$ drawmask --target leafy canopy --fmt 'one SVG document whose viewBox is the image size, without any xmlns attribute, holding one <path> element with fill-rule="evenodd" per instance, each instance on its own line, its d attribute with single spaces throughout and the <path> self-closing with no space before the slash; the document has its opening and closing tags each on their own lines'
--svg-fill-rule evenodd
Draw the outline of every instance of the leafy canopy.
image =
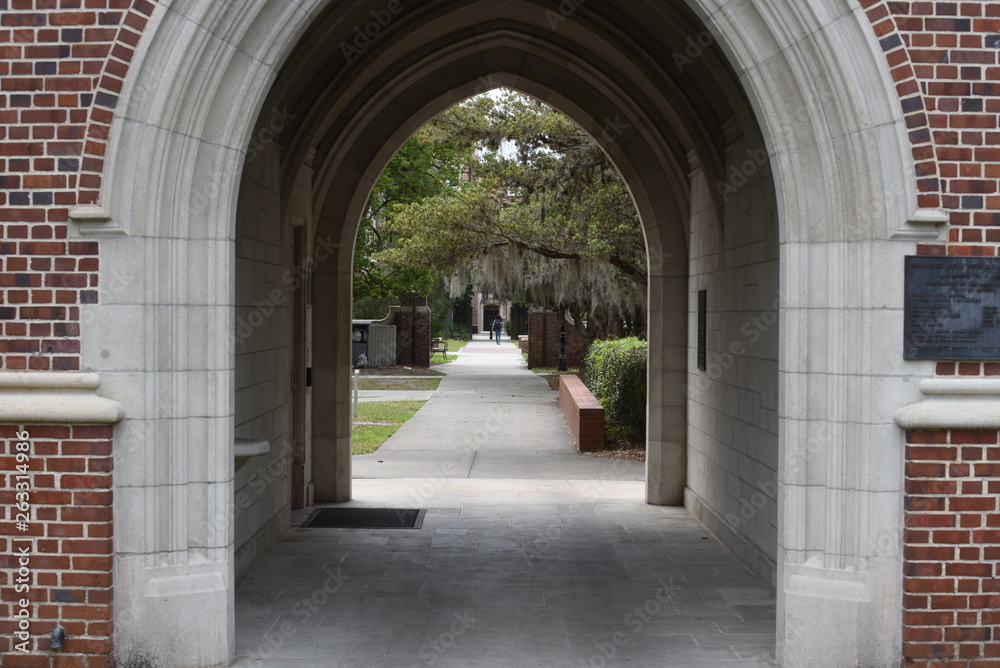
<svg viewBox="0 0 1000 668">
<path fill-rule="evenodd" d="M 408 281 L 412 286 L 435 273 L 448 277 L 453 296 L 465 291 L 468 285 L 524 303 L 562 309 L 598 325 L 599 331 L 625 319 L 641 323 L 644 315 L 647 271 L 644 241 L 631 197 L 613 165 L 596 143 L 570 120 L 538 100 L 510 91 L 496 91 L 460 103 L 425 126 L 396 156 L 377 185 L 366 221 L 370 237 L 358 246 L 364 258 L 356 258 L 363 280 L 377 276 L 388 290 Z"/>
</svg>

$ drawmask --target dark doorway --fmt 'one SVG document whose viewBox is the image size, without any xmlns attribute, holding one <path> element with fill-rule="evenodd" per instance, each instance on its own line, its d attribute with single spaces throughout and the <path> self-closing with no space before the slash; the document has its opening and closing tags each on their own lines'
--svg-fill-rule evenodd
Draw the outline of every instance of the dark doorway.
<svg viewBox="0 0 1000 668">
<path fill-rule="evenodd" d="M 500 313 L 500 309 L 498 305 L 484 305 L 483 314 L 482 332 L 492 332 L 492 324 L 494 320 Z"/>
</svg>

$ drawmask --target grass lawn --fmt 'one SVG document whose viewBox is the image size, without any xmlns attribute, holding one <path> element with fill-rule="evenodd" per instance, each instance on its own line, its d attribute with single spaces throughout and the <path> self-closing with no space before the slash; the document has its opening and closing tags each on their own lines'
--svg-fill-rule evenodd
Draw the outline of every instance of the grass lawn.
<svg viewBox="0 0 1000 668">
<path fill-rule="evenodd" d="M 580 369 L 574 367 L 570 368 L 565 372 L 561 372 L 557 371 L 556 367 L 537 367 L 531 370 L 543 378 L 548 382 L 551 389 L 555 391 L 559 391 L 559 375 L 579 375 Z"/>
<path fill-rule="evenodd" d="M 354 421 L 352 429 L 352 455 L 367 454 L 374 452 L 396 431 L 424 405 L 425 401 L 403 401 L 399 402 L 361 402 L 358 406 L 358 416 Z M 371 422 L 379 424 L 356 424 L 359 422 Z"/>
<path fill-rule="evenodd" d="M 441 382 L 441 378 L 395 378 L 390 376 L 386 377 L 376 377 L 370 376 L 359 378 L 359 389 L 362 390 L 436 390 Z"/>
<path fill-rule="evenodd" d="M 440 364 L 453 362 L 458 358 L 456 353 L 466 346 L 470 342 L 453 339 L 446 339 L 448 351 L 447 355 L 440 353 L 435 353 L 431 355 L 431 364 Z"/>
</svg>

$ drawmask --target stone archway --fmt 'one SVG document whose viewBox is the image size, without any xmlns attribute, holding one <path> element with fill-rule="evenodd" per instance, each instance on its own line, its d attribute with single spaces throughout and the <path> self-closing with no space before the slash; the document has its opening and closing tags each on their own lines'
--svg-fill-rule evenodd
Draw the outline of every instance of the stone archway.
<svg viewBox="0 0 1000 668">
<path fill-rule="evenodd" d="M 304 58 L 272 86 L 298 44 L 338 45 L 387 9 L 363 2 L 343 10 L 328 2 L 249 1 L 156 9 L 131 70 L 111 139 L 101 200 L 116 234 L 102 242 L 102 304 L 91 309 L 108 323 L 144 328 L 129 364 L 111 367 L 87 349 L 83 357 L 125 409 L 126 420 L 116 429 L 117 643 L 122 660 L 144 656 L 186 666 L 227 663 L 233 646 L 232 590 L 233 278 L 232 244 L 238 184 L 246 151 L 267 100 L 315 92 L 298 121 L 310 131 L 293 136 L 282 151 L 283 195 L 292 192 L 304 169 L 314 172 L 311 210 L 319 240 L 329 233 L 336 261 L 316 271 L 316 290 L 332 298 L 332 329 L 349 320 L 349 271 L 355 221 L 375 175 L 421 120 L 483 87 L 481 75 L 545 99 L 580 122 L 605 146 L 633 190 L 658 272 L 651 281 L 651 328 L 664 332 L 652 350 L 650 502 L 673 502 L 684 481 L 676 478 L 687 440 L 687 401 L 679 392 L 688 375 L 685 319 L 654 321 L 652 314 L 688 313 L 687 246 L 692 207 L 687 175 L 695 157 L 708 187 L 728 181 L 724 134 L 695 121 L 709 110 L 728 109 L 746 133 L 762 132 L 777 191 L 777 227 L 781 242 L 779 421 L 780 510 L 775 524 L 780 656 L 787 665 L 891 664 L 899 654 L 898 506 L 901 433 L 892 424 L 893 410 L 917 398 L 900 378 L 930 367 L 903 363 L 867 333 L 886 328 L 902 303 L 864 290 L 865 271 L 905 255 L 917 221 L 915 180 L 899 106 L 865 18 L 847 2 L 802 4 L 783 0 L 766 10 L 738 0 L 726 3 L 690 2 L 692 12 L 666 10 L 651 2 L 607 15 L 585 4 L 566 9 L 528 2 L 428 3 L 402 11 L 362 49 L 364 67 L 317 73 Z M 327 421 L 315 424 L 314 450 L 341 453 L 340 463 L 314 472 L 320 498 L 345 498 L 345 403 L 338 373 L 349 356 L 337 344 L 314 359 L 315 411 Z M 666 68 L 680 67 L 678 53 L 707 84 L 684 94 Z M 692 508 L 721 535 L 728 531 L 711 508 Z M 450 32 L 458 25 L 480 25 L 473 38 L 457 39 Z M 857 350 L 873 350 L 874 365 L 858 364 Z M 725 210 L 723 198 L 709 195 L 704 201 Z M 130 272 L 144 272 L 151 281 L 130 281 Z M 875 393 L 883 400 L 874 407 L 864 400 Z"/>
</svg>

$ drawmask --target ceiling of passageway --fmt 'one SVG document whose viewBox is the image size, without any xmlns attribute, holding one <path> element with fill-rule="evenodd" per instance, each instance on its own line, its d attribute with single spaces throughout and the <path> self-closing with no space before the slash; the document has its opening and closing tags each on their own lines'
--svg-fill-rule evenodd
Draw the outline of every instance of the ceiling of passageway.
<svg viewBox="0 0 1000 668">
<path fill-rule="evenodd" d="M 286 179 L 315 147 L 318 179 L 326 178 L 323 162 L 331 159 L 362 174 L 380 147 L 356 150 L 367 141 L 386 146 L 379 159 L 387 160 L 405 137 L 437 113 L 466 97 L 503 84 L 541 98 L 583 125 L 604 146 L 629 181 L 644 177 L 642 173 L 663 168 L 674 188 L 684 189 L 692 151 L 712 180 L 721 177 L 727 125 L 734 117 L 744 130 L 756 133 L 755 123 L 736 76 L 698 18 L 683 3 L 658 0 L 618 2 L 538 2 L 530 0 L 377 0 L 349 3 L 333 2 L 318 16 L 285 61 L 265 108 L 285 108 L 297 121 L 283 136 Z M 627 170 L 613 150 L 615 143 L 644 147 L 649 161 L 632 149 Z"/>
</svg>

